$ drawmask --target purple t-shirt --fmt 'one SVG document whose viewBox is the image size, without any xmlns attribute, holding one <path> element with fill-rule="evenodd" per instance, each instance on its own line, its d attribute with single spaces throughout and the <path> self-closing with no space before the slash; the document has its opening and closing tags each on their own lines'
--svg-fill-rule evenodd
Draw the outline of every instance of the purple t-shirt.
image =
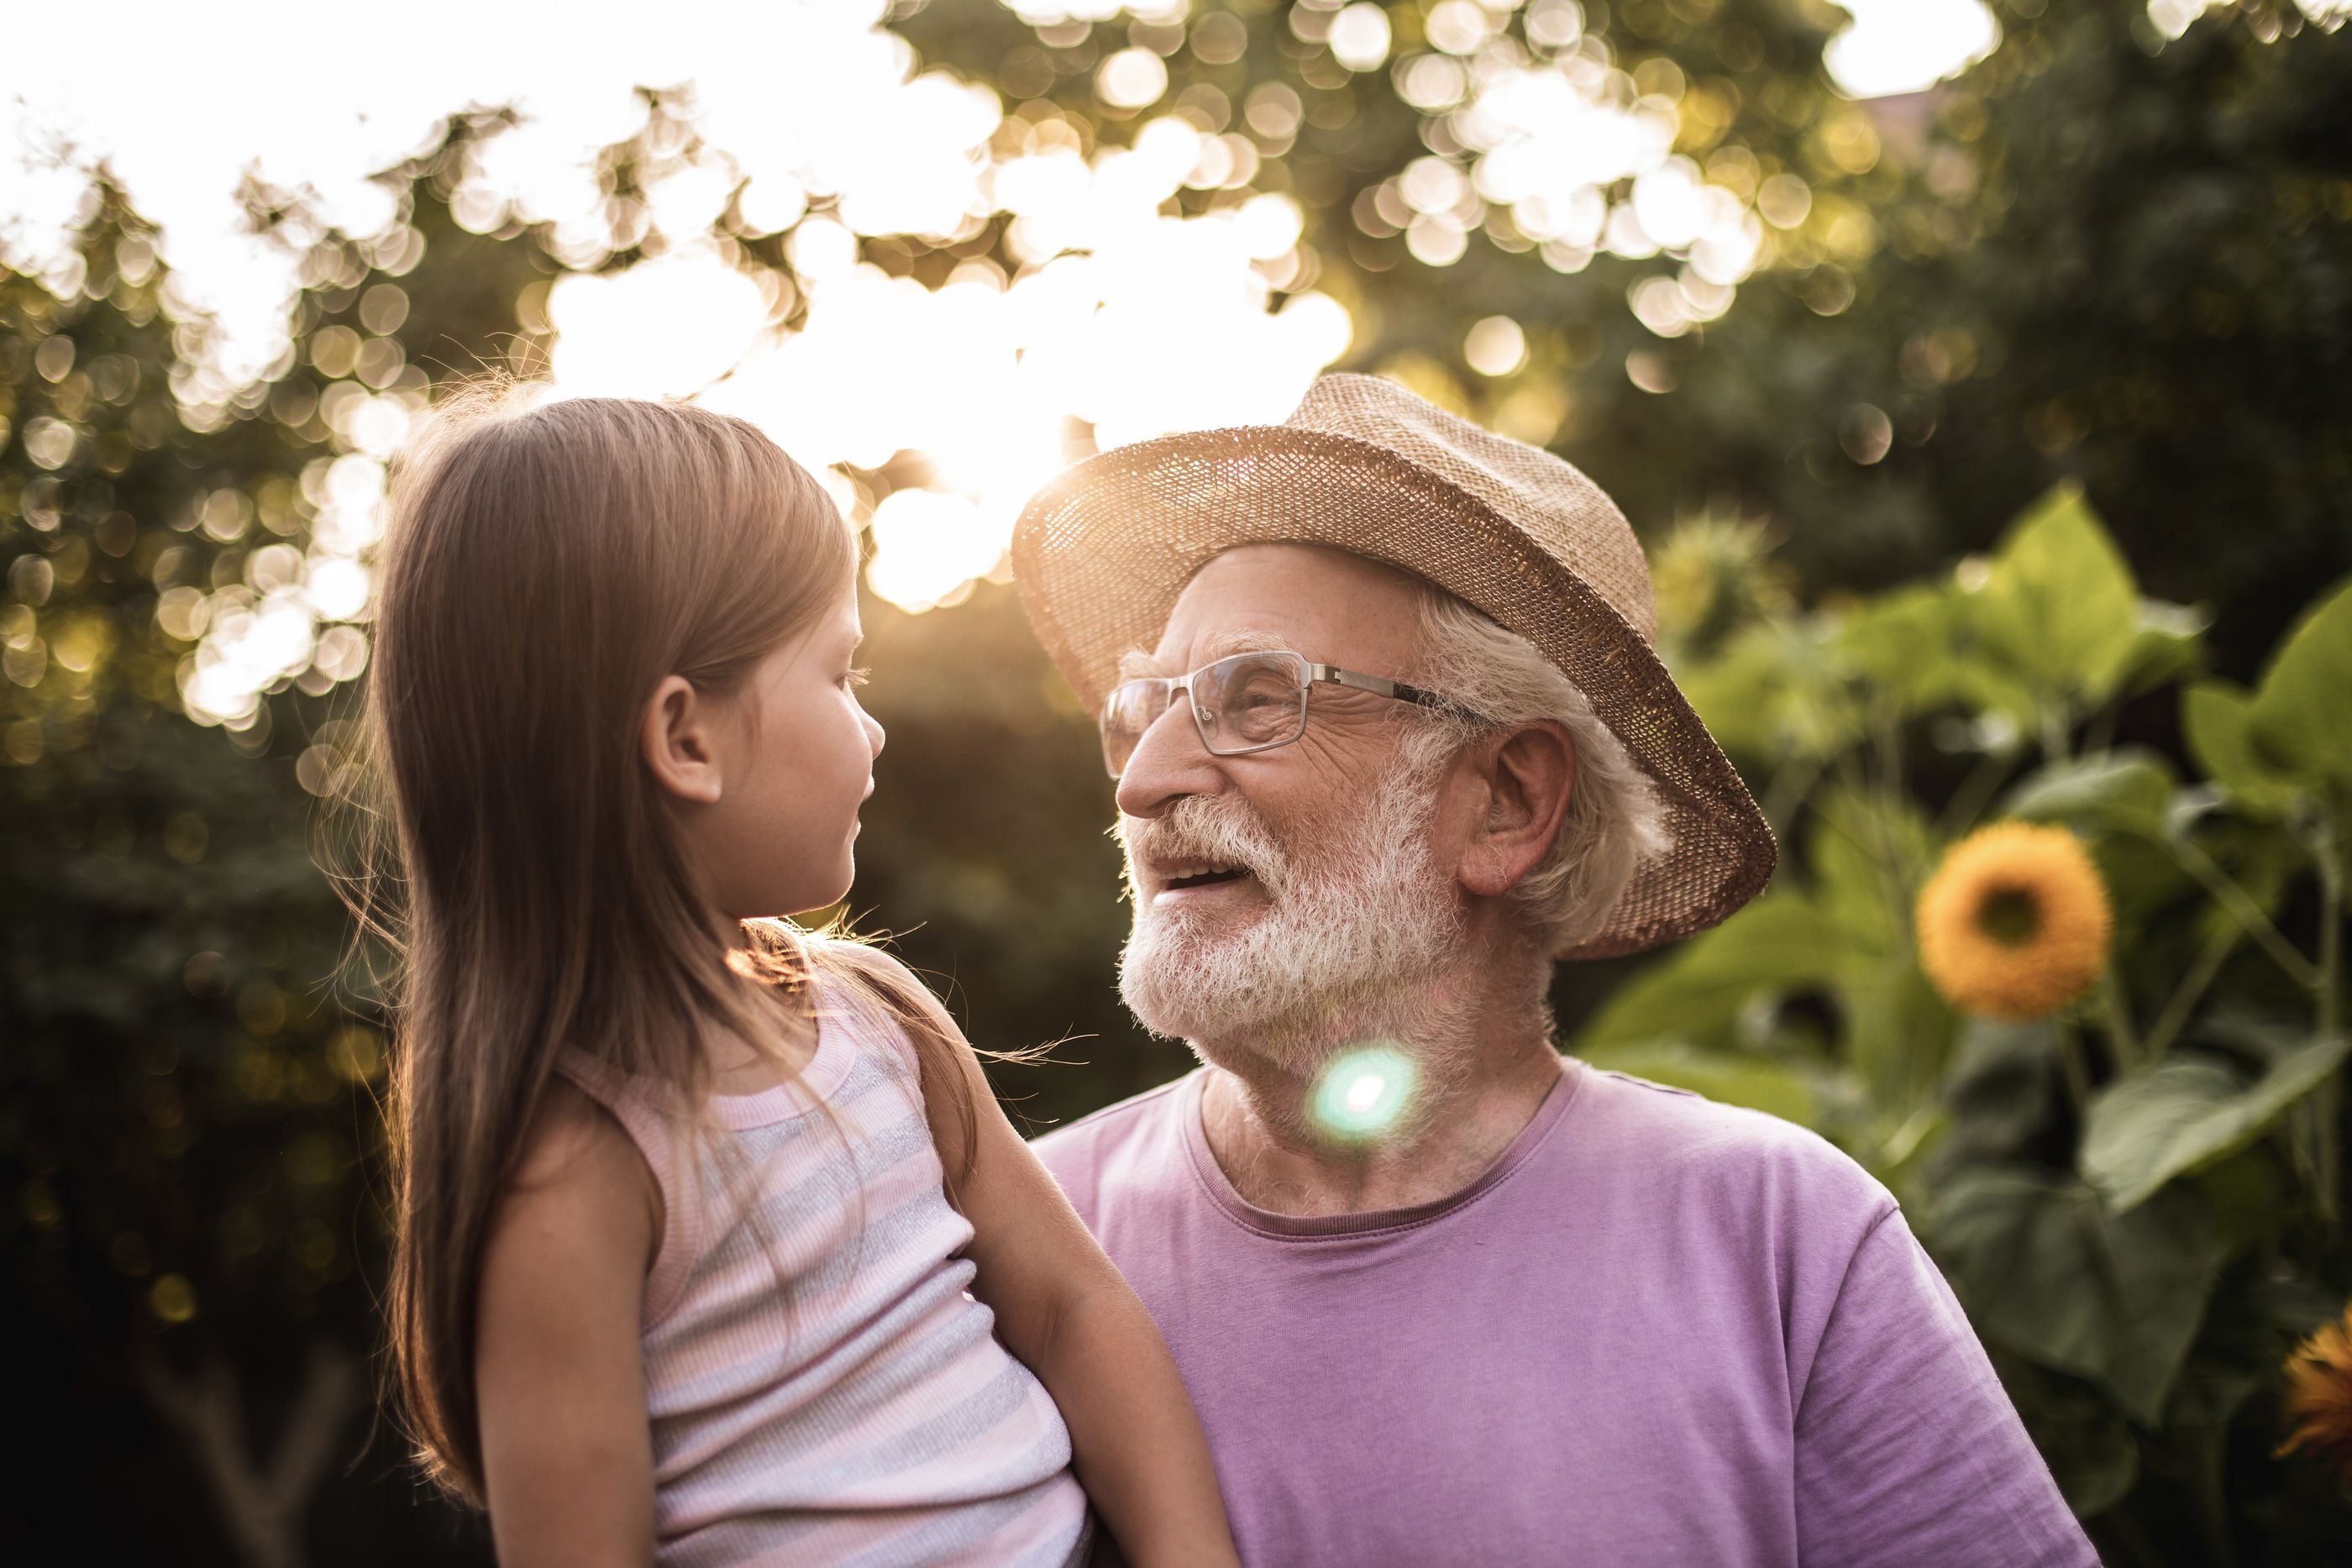
<svg viewBox="0 0 2352 1568">
<path fill-rule="evenodd" d="M 1249 1207 L 1223 1176 L 1201 1131 L 1202 1071 L 1098 1113 L 1041 1139 L 1036 1150 L 1160 1323 L 1202 1416 L 1244 1561 L 1273 1568 L 1522 1563 L 2038 1567 L 2096 1563 L 1954 1299 L 1883 1186 L 1817 1135 L 1774 1118 L 1572 1061 L 1531 1123 L 1488 1171 L 1452 1198 L 1413 1208 L 1305 1219 Z"/>
</svg>

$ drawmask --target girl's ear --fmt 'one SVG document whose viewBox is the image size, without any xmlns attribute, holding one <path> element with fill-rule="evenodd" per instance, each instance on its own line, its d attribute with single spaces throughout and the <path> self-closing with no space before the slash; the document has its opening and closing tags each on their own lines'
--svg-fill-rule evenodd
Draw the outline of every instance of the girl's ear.
<svg viewBox="0 0 2352 1568">
<path fill-rule="evenodd" d="M 1564 727 L 1549 720 L 1527 725 L 1486 744 L 1476 753 L 1487 807 L 1483 819 L 1473 830 L 1458 875 L 1465 888 L 1483 896 L 1498 896 L 1514 887 L 1543 860 L 1557 836 L 1578 778 L 1575 745 Z"/>
<path fill-rule="evenodd" d="M 646 766 L 663 787 L 677 799 L 706 805 L 718 803 L 724 792 L 719 757 L 710 727 L 717 715 L 688 681 L 676 674 L 665 678 L 649 699 L 641 722 L 641 750 Z"/>
</svg>

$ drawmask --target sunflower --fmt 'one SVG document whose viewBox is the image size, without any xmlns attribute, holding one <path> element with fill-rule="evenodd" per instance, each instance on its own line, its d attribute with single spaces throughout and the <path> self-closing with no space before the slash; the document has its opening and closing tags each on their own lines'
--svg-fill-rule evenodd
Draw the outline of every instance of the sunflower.
<svg viewBox="0 0 2352 1568">
<path fill-rule="evenodd" d="M 2006 821 L 1982 829 L 1952 848 L 1918 897 L 1916 921 L 1921 964 L 1938 991 L 1957 1008 L 1972 1014 L 2018 1020 L 2046 1016 L 2081 994 L 2105 967 L 2112 930 L 2112 915 L 2100 873 L 2081 843 L 2064 828 Z"/>
<path fill-rule="evenodd" d="M 2280 1457 L 2305 1447 L 2319 1451 L 2352 1478 L 2352 1306 L 2347 1306 L 2341 1322 L 2326 1324 L 2298 1346 L 2284 1366 L 2289 1385 L 2284 1416 L 2296 1425 L 2276 1452 Z"/>
</svg>

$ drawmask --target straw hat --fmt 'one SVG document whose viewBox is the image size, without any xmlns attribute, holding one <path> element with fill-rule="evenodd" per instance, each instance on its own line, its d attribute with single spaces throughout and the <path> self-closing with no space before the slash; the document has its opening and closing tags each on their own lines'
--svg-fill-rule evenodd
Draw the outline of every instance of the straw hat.
<svg viewBox="0 0 2352 1568">
<path fill-rule="evenodd" d="M 1643 863 L 1602 929 L 1557 956 L 1589 959 L 1632 953 L 1715 925 L 1765 886 L 1776 861 L 1775 841 L 1748 792 L 1654 652 L 1655 620 L 1647 562 L 1623 515 L 1582 473 L 1549 452 L 1483 431 L 1385 380 L 1336 373 L 1320 378 L 1285 424 L 1179 434 L 1106 451 L 1068 468 L 1024 507 L 1012 543 L 1017 583 L 1034 630 L 1089 710 L 1097 712 L 1125 651 L 1154 645 L 1184 584 L 1209 558 L 1240 544 L 1289 542 L 1332 546 L 1392 565 L 1450 591 L 1530 642 L 1571 679 L 1655 784 L 1674 847 Z"/>
</svg>

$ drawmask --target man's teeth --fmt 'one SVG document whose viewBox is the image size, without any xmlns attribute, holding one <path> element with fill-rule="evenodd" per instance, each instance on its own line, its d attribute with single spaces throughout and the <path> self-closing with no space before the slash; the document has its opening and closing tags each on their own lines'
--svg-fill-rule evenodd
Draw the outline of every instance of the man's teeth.
<svg viewBox="0 0 2352 1568">
<path fill-rule="evenodd" d="M 1169 880 L 1178 882 L 1215 875 L 1238 874 L 1243 868 L 1225 865 L 1203 864 L 1172 868 L 1169 873 Z"/>
</svg>

